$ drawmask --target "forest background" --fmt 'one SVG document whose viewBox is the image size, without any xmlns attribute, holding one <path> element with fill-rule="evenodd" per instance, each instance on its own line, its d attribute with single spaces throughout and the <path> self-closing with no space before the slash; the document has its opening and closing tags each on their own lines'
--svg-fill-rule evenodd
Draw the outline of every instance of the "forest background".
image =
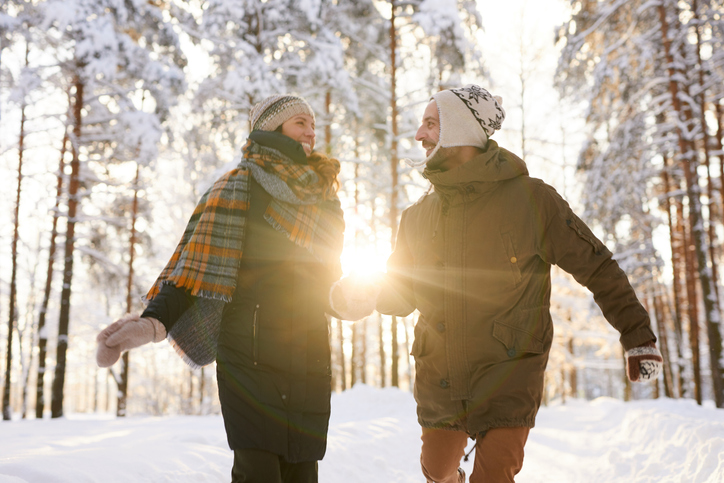
<svg viewBox="0 0 724 483">
<path fill-rule="evenodd" d="M 623 399 L 663 397 L 709 400 L 724 408 L 724 391 L 718 266 L 721 259 L 724 166 L 722 145 L 724 6 L 721 1 L 623 1 L 353 0 L 4 0 L 0 6 L 0 302 L 3 418 L 59 417 L 68 412 L 217 414 L 214 370 L 187 368 L 167 343 L 133 350 L 109 371 L 95 366 L 95 334 L 123 313 L 142 311 L 141 298 L 167 261 L 198 198 L 217 176 L 234 167 L 248 131 L 248 109 L 269 94 L 294 91 L 309 99 L 317 113 L 317 148 L 333 153 L 342 163 L 342 199 L 347 227 L 343 264 L 346 272 L 384 269 L 401 211 L 428 189 L 429 183 L 403 161 L 424 155 L 413 138 L 424 106 L 435 91 L 474 81 L 503 97 L 507 118 L 495 140 L 525 158 L 531 173 L 556 187 L 612 250 L 651 315 L 666 365 L 658 382 L 633 387 L 626 381 L 618 335 L 603 319 L 590 294 L 567 275 L 555 269 L 552 308 L 556 334 L 546 377 L 545 400 L 609 396 Z M 357 383 L 410 389 L 415 367 L 409 355 L 415 316 L 395 318 L 377 314 L 357 323 L 330 319 L 334 389 L 341 392 Z"/>
</svg>

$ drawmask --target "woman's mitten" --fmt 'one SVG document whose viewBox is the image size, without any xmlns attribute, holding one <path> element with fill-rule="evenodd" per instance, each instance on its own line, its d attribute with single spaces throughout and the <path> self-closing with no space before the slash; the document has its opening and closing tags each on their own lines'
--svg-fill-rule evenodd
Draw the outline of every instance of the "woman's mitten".
<svg viewBox="0 0 724 483">
<path fill-rule="evenodd" d="M 378 281 L 382 274 L 376 274 L 375 276 L 369 277 L 363 277 L 353 276 L 345 277 L 334 283 L 330 291 L 330 306 L 342 319 L 352 321 L 357 321 L 372 314 L 376 306 L 377 299 L 381 289 L 381 285 Z"/>
<path fill-rule="evenodd" d="M 110 367 L 119 359 L 122 352 L 135 348 L 150 342 L 159 342 L 165 339 L 166 335 L 165 327 L 157 320 L 153 318 L 141 318 L 137 315 L 128 314 L 111 324 L 99 333 L 97 337 L 98 346 L 96 356 L 98 367 Z"/>
</svg>

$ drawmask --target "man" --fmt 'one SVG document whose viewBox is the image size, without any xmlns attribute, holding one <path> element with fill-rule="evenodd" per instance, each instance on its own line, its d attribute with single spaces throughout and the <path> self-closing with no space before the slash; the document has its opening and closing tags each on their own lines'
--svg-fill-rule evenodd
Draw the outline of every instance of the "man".
<svg viewBox="0 0 724 483">
<path fill-rule="evenodd" d="M 656 378 L 662 361 L 648 317 L 626 277 L 606 247 L 575 214 L 551 186 L 529 176 L 524 162 L 489 138 L 505 119 L 501 101 L 479 86 L 471 85 L 433 94 L 415 138 L 426 151 L 424 175 L 435 189 L 402 213 L 396 244 L 375 305 L 379 312 L 403 317 L 419 309 L 412 354 L 416 361 L 415 399 L 422 432 L 421 466 L 427 482 L 450 483 L 466 480 L 458 466 L 469 436 L 476 440 L 476 453 L 471 482 L 512 482 L 522 467 L 525 443 L 541 402 L 544 373 L 553 337 L 553 326 L 549 311 L 551 287 L 550 268 L 555 263 L 592 292 L 605 317 L 621 334 L 620 340 L 626 352 L 628 377 L 634 381 Z M 330 296 L 336 309 L 363 309 L 348 316 L 358 317 L 365 312 L 355 284 L 344 278 Z"/>
</svg>

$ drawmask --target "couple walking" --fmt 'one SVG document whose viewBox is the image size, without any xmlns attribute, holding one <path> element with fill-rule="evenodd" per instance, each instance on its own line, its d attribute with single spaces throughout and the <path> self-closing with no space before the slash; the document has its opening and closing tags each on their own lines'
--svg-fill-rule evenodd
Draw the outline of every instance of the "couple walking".
<svg viewBox="0 0 724 483">
<path fill-rule="evenodd" d="M 412 352 L 416 362 L 414 393 L 422 433 L 421 466 L 426 481 L 442 483 L 466 481 L 458 466 L 469 437 L 476 440 L 476 453 L 471 482 L 511 482 L 522 467 L 525 443 L 542 398 L 544 372 L 554 334 L 550 315 L 551 265 L 558 265 L 591 291 L 607 320 L 620 332 L 631 381 L 656 378 L 662 361 L 648 316 L 610 252 L 550 186 L 529 176 L 525 162 L 490 139 L 505 118 L 501 100 L 477 85 L 436 92 L 427 105 L 415 138 L 426 151 L 424 173 L 434 189 L 404 211 L 386 273 L 374 282 L 340 278 L 344 220 L 337 194 L 340 162 L 315 151 L 315 115 L 306 100 L 294 95 L 274 95 L 257 104 L 250 112 L 251 131 L 238 166 L 215 182 L 200 200 L 173 256 L 147 295 L 148 304 L 141 315 L 126 315 L 98 334 L 97 363 L 104 368 L 114 364 L 124 350 L 168 339 L 191 366 L 201 366 L 216 361 L 219 396 L 229 447 L 234 451 L 232 482 L 285 483 L 317 483 L 318 463 L 325 454 L 331 395 L 330 350 L 326 315 L 357 321 L 374 311 L 402 317 L 419 310 Z"/>
</svg>

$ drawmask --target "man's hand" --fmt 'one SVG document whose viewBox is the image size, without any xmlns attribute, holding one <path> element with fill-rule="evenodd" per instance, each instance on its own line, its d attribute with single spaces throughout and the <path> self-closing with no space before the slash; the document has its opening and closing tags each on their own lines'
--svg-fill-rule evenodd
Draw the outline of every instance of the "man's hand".
<svg viewBox="0 0 724 483">
<path fill-rule="evenodd" d="M 655 342 L 651 341 L 626 351 L 625 355 L 627 363 L 627 375 L 630 381 L 635 382 L 643 382 L 656 379 L 661 371 L 663 360 L 661 353 L 656 347 Z"/>
<path fill-rule="evenodd" d="M 359 320 L 370 315 L 374 311 L 377 299 L 381 289 L 380 279 L 383 274 L 376 274 L 371 276 L 351 276 L 345 277 L 334 283 L 330 291 L 330 306 L 342 319 L 353 321 Z"/>
<path fill-rule="evenodd" d="M 135 348 L 150 342 L 159 342 L 165 339 L 166 335 L 165 327 L 157 320 L 153 318 L 141 318 L 137 315 L 127 314 L 104 329 L 97 336 L 98 347 L 96 356 L 98 367 L 110 367 L 119 359 L 122 352 Z"/>
</svg>

